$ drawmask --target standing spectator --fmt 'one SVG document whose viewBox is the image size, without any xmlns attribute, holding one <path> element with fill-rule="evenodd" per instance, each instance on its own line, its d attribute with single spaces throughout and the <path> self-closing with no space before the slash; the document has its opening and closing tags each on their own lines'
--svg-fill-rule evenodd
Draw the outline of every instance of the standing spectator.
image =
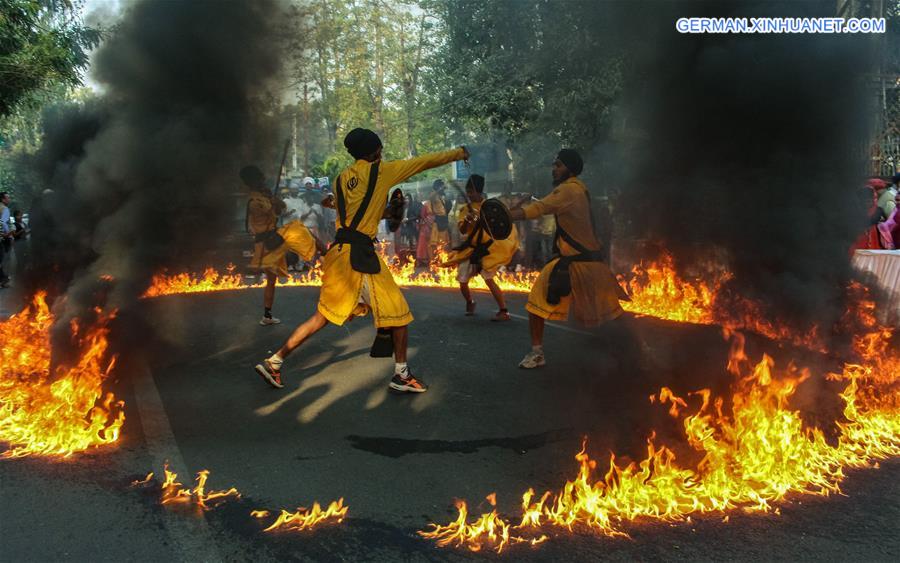
<svg viewBox="0 0 900 563">
<path fill-rule="evenodd" d="M 323 220 L 323 207 L 317 202 L 317 198 L 315 194 L 311 192 L 307 192 L 304 196 L 304 202 L 305 204 L 299 214 L 299 218 L 308 229 L 318 238 L 321 230 L 321 224 Z"/>
<path fill-rule="evenodd" d="M 14 210 L 12 214 L 12 228 L 11 232 L 14 243 L 12 258 L 10 270 L 16 273 L 20 273 L 27 263 L 28 257 L 28 245 L 27 240 L 29 232 L 28 228 L 24 221 L 24 213 L 20 210 Z"/>
<path fill-rule="evenodd" d="M 407 210 L 409 203 L 405 195 L 403 197 L 403 208 L 400 214 L 401 220 L 395 231 L 390 234 L 390 238 L 393 246 L 393 252 L 397 260 L 394 262 L 400 264 L 404 263 L 402 259 L 404 254 L 405 246 L 403 239 L 405 235 L 405 226 Z"/>
<path fill-rule="evenodd" d="M 418 245 L 419 227 L 419 222 L 422 204 L 418 200 L 417 196 L 414 192 L 409 194 L 409 202 L 406 211 L 406 235 L 408 239 L 408 246 L 415 251 Z"/>
<path fill-rule="evenodd" d="M 430 199 L 421 203 L 418 224 L 419 231 L 418 235 L 416 255 L 417 261 L 417 265 L 428 267 L 431 261 L 432 255 L 431 239 L 432 233 L 432 226 L 434 222 L 434 215 L 432 211 Z"/>
<path fill-rule="evenodd" d="M 851 254 L 856 250 L 861 249 L 880 249 L 879 232 L 877 226 L 879 222 L 883 219 L 883 212 L 877 205 L 877 196 L 873 187 L 868 184 L 858 190 L 857 194 L 858 198 L 858 212 L 860 217 L 865 217 L 865 229 L 860 235 L 856 242 L 852 245 L 850 250 Z"/>
<path fill-rule="evenodd" d="M 895 197 L 895 206 L 893 211 L 886 221 L 881 222 L 877 226 L 883 248 L 890 250 L 900 249 L 900 192 Z"/>
<path fill-rule="evenodd" d="M 885 218 L 890 217 L 896 206 L 895 199 L 897 192 L 889 182 L 876 178 L 868 180 L 867 185 L 871 187 L 875 190 L 877 197 L 877 206 L 882 211 Z"/>
<path fill-rule="evenodd" d="M 4 269 L 4 264 L 6 261 L 6 257 L 10 254 L 13 240 L 13 232 L 10 221 L 10 212 L 9 208 L 10 198 L 7 192 L 0 192 L 0 288 L 5 288 L 9 286 L 9 278 Z"/>
<path fill-rule="evenodd" d="M 432 217 L 432 225 L 430 233 L 430 255 L 434 256 L 440 247 L 445 251 L 449 250 L 449 221 L 447 215 L 448 208 L 446 204 L 444 193 L 445 189 L 444 181 L 440 179 L 433 181 L 432 192 L 428 200 L 429 210 Z"/>
</svg>

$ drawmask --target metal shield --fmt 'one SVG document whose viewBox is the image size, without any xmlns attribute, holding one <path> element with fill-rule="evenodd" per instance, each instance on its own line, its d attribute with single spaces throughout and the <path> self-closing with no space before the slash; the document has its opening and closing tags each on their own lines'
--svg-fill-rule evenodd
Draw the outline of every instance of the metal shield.
<svg viewBox="0 0 900 563">
<path fill-rule="evenodd" d="M 484 201 L 480 209 L 480 215 L 482 220 L 489 235 L 495 240 L 504 240 L 510 236 L 513 223 L 508 209 L 499 199 L 492 198 Z"/>
</svg>

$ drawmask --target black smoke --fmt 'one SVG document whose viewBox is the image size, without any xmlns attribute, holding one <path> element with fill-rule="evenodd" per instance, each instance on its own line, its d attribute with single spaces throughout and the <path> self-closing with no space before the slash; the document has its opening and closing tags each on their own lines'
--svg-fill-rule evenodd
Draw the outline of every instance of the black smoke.
<svg viewBox="0 0 900 563">
<path fill-rule="evenodd" d="M 727 293 L 761 301 L 766 313 L 802 327 L 814 323 L 829 327 L 845 309 L 845 289 L 852 276 L 848 251 L 865 224 L 865 213 L 857 203 L 856 191 L 864 182 L 864 154 L 872 109 L 866 74 L 877 68 L 876 39 L 865 35 L 688 35 L 677 33 L 675 23 L 678 17 L 703 16 L 730 17 L 834 17 L 835 2 L 719 2 L 656 4 L 628 22 L 627 29 L 644 31 L 633 42 L 633 65 L 622 100 L 635 141 L 627 149 L 625 191 L 620 199 L 623 214 L 630 218 L 634 233 L 669 249 L 685 268 L 711 259 L 725 261 L 734 276 Z"/>
<path fill-rule="evenodd" d="M 126 311 L 135 304 L 153 275 L 169 267 L 194 265 L 219 243 L 233 220 L 238 169 L 256 156 L 267 154 L 277 141 L 270 114 L 272 84 L 280 69 L 279 43 L 273 33 L 279 18 L 279 5 L 273 0 L 230 2 L 198 0 L 183 2 L 146 0 L 130 4 L 122 19 L 95 55 L 91 71 L 103 92 L 97 101 L 47 112 L 43 147 L 34 164 L 47 191 L 35 201 L 33 233 L 34 259 L 29 278 L 31 289 L 49 289 L 57 296 L 65 295 L 66 316 L 79 316 L 99 303 Z"/>
</svg>

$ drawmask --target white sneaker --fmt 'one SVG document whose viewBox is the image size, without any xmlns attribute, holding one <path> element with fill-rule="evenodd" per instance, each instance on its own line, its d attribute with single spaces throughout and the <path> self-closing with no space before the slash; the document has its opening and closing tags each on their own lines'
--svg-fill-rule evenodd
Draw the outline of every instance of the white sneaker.
<svg viewBox="0 0 900 563">
<path fill-rule="evenodd" d="M 260 325 L 264 326 L 280 324 L 280 319 L 272 317 L 263 317 L 259 322 Z"/>
<path fill-rule="evenodd" d="M 544 366 L 545 364 L 545 359 L 543 354 L 530 351 L 523 359 L 519 364 L 519 367 L 525 369 L 531 369 Z"/>
</svg>

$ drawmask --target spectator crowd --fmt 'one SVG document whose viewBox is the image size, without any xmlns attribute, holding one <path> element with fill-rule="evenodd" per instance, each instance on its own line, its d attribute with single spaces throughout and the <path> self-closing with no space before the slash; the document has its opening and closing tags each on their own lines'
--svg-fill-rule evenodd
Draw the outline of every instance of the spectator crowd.
<svg viewBox="0 0 900 563">
<path fill-rule="evenodd" d="M 21 210 L 10 208 L 10 195 L 6 192 L 0 192 L 0 288 L 10 287 L 11 279 L 9 272 L 16 271 L 26 263 L 27 257 L 27 241 L 29 232 L 24 214 Z"/>
<path fill-rule="evenodd" d="M 860 204 L 865 209 L 867 220 L 867 225 L 852 249 L 878 249 L 893 250 L 900 249 L 900 217 L 897 212 L 900 207 L 900 172 L 888 180 L 877 178 L 870 178 L 859 192 Z"/>
</svg>

